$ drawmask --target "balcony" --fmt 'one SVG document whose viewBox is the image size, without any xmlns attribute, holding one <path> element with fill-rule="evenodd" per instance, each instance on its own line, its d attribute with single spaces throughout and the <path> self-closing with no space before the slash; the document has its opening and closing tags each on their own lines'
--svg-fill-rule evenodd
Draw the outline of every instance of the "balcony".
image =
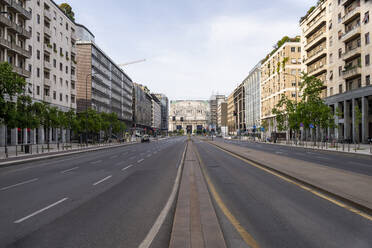
<svg viewBox="0 0 372 248">
<path fill-rule="evenodd" d="M 5 3 L 3 4 L 11 5 L 12 0 L 0 0 L 0 3 Z"/>
<path fill-rule="evenodd" d="M 23 77 L 28 78 L 31 76 L 31 73 L 23 68 L 15 66 L 13 66 L 13 71 L 17 73 L 18 74 Z"/>
<path fill-rule="evenodd" d="M 11 47 L 13 51 L 14 51 L 20 55 L 24 57 L 29 58 L 31 57 L 31 51 L 27 50 L 26 49 L 19 46 L 13 42 L 12 44 L 11 42 Z"/>
<path fill-rule="evenodd" d="M 307 40 L 307 44 L 305 46 L 305 50 L 308 51 L 315 46 L 322 42 L 326 39 L 326 33 L 322 31 L 320 32 L 319 32 L 312 37 L 312 38 Z"/>
<path fill-rule="evenodd" d="M 323 14 L 320 16 L 309 25 L 308 26 L 305 31 L 304 34 L 305 36 L 309 36 L 307 35 L 313 30 L 324 24 L 326 24 L 325 14 Z"/>
<path fill-rule="evenodd" d="M 348 50 L 344 53 L 342 54 L 342 58 L 344 61 L 353 59 L 357 57 L 360 57 L 361 55 L 361 48 L 360 46 L 356 46 Z"/>
<path fill-rule="evenodd" d="M 71 80 L 76 82 L 77 81 L 77 77 L 75 73 L 74 76 L 72 73 L 71 75 Z"/>
<path fill-rule="evenodd" d="M 16 31 L 19 33 L 17 34 L 23 37 L 28 39 L 31 38 L 32 33 L 31 32 L 26 30 L 24 27 L 17 25 L 16 26 Z"/>
<path fill-rule="evenodd" d="M 8 27 L 11 27 L 13 23 L 12 22 L 12 21 L 8 19 L 8 18 L 3 15 L 0 15 L 0 23 L 1 23 Z"/>
<path fill-rule="evenodd" d="M 21 14 L 25 19 L 30 20 L 31 20 L 32 14 L 28 11 L 20 4 L 18 3 L 14 0 L 12 0 L 11 2 L 11 6 L 10 4 L 9 7 Z"/>
<path fill-rule="evenodd" d="M 50 44 L 44 44 L 44 52 L 46 52 L 50 54 L 52 53 L 52 45 Z"/>
<path fill-rule="evenodd" d="M 360 6 L 361 5 L 357 6 L 352 10 L 345 14 L 345 15 L 342 19 L 342 23 L 345 24 L 349 23 L 353 20 L 358 16 L 360 16 Z"/>
<path fill-rule="evenodd" d="M 52 100 L 51 96 L 48 96 L 44 95 L 43 97 L 43 101 L 49 103 L 53 102 L 52 101 Z"/>
<path fill-rule="evenodd" d="M 322 48 L 321 49 L 317 49 L 317 51 L 313 53 L 307 58 L 304 61 L 306 65 L 309 65 L 313 63 L 320 58 L 324 57 L 326 54 L 326 49 Z"/>
<path fill-rule="evenodd" d="M 71 39 L 73 40 L 77 40 L 76 31 L 72 31 L 74 32 L 71 32 Z"/>
<path fill-rule="evenodd" d="M 50 11 L 46 9 L 44 9 L 44 17 L 50 21 L 52 20 L 52 16 Z"/>
<path fill-rule="evenodd" d="M 352 40 L 356 37 L 360 36 L 361 32 L 361 28 L 360 24 L 358 24 L 354 26 L 349 30 L 343 34 L 342 38 L 341 38 L 344 43 L 348 42 Z"/>
<path fill-rule="evenodd" d="M 50 28 L 46 26 L 44 26 L 44 34 L 45 34 L 50 37 L 52 36 L 52 32 Z"/>
<path fill-rule="evenodd" d="M 0 46 L 5 47 L 3 48 L 11 49 L 11 42 L 7 40 L 2 37 L 0 37 Z"/>
<path fill-rule="evenodd" d="M 51 82 L 50 78 L 44 78 L 44 85 L 49 86 L 51 86 Z"/>
<path fill-rule="evenodd" d="M 316 67 L 309 70 L 308 71 L 309 76 L 317 76 L 321 74 L 327 70 L 326 66 L 323 64 L 321 65 L 320 65 Z"/>
<path fill-rule="evenodd" d="M 51 70 L 52 67 L 49 61 L 44 60 L 44 68 L 48 70 Z"/>
<path fill-rule="evenodd" d="M 361 71 L 362 71 L 361 67 L 357 66 L 355 66 L 344 70 L 343 72 L 342 70 L 342 75 L 345 80 L 357 77 L 357 76 L 361 75 Z"/>
</svg>

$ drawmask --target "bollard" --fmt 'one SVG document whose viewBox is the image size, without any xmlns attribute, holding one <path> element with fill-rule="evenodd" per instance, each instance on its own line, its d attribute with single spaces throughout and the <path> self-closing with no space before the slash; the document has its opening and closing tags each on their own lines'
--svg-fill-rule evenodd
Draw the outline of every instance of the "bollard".
<svg viewBox="0 0 372 248">
<path fill-rule="evenodd" d="M 15 146 L 16 150 L 16 156 L 18 156 L 18 154 L 17 145 Z"/>
</svg>

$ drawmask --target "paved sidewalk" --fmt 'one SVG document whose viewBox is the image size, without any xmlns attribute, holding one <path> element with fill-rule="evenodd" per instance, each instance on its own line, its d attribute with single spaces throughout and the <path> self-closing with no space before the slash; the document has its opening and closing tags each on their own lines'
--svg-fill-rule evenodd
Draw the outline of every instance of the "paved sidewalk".
<svg viewBox="0 0 372 248">
<path fill-rule="evenodd" d="M 171 237 L 170 246 L 172 248 L 182 248 L 186 247 L 199 248 L 226 248 L 225 242 L 207 187 L 201 172 L 201 169 L 195 153 L 192 142 L 189 141 L 187 150 L 178 198 L 173 226 Z"/>
<path fill-rule="evenodd" d="M 363 207 L 372 212 L 372 177 L 338 169 L 319 165 L 313 163 L 278 155 L 251 149 L 219 141 L 208 141 L 208 142 L 249 160 L 281 172 L 285 174 L 335 195 L 350 202 Z"/>
<path fill-rule="evenodd" d="M 286 141 L 281 141 L 277 143 L 269 142 L 263 142 L 259 140 L 253 141 L 253 139 L 244 139 L 240 140 L 236 140 L 234 141 L 249 142 L 254 142 L 266 144 L 278 145 L 285 146 L 302 148 L 318 150 L 333 152 L 338 152 L 343 153 L 363 155 L 368 155 L 372 156 L 372 144 L 358 144 L 360 145 L 352 144 L 348 144 L 336 143 L 332 145 L 331 143 L 317 142 L 315 146 L 313 141 L 302 141 L 296 144 L 292 141 L 291 140 L 288 144 Z"/>
</svg>

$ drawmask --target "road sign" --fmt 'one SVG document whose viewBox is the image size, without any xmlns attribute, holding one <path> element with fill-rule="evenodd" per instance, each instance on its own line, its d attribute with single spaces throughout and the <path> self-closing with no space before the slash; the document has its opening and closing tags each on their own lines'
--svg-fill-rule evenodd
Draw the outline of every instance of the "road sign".
<svg viewBox="0 0 372 248">
<path fill-rule="evenodd" d="M 261 131 L 264 132 L 265 130 L 264 126 L 263 128 L 262 126 Z"/>
<path fill-rule="evenodd" d="M 311 124 L 308 126 L 312 129 L 315 127 L 313 126 L 315 125 Z"/>
</svg>

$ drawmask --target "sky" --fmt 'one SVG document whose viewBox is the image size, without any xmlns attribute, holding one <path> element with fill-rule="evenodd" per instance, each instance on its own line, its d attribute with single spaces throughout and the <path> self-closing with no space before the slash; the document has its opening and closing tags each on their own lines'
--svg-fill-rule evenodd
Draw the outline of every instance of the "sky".
<svg viewBox="0 0 372 248">
<path fill-rule="evenodd" d="M 146 85 L 153 92 L 166 94 L 170 100 L 202 100 L 209 99 L 212 94 L 230 94 L 238 84 L 246 78 L 253 67 L 271 51 L 274 44 L 285 35 L 293 36 L 300 35 L 299 20 L 316 1 L 309 0 L 150 0 L 56 0 L 57 3 L 68 2 L 75 12 L 76 22 L 85 25 L 95 36 L 96 44 L 118 64 L 144 59 L 145 62 L 126 66 L 124 70 L 131 78 L 135 82 Z"/>
</svg>

